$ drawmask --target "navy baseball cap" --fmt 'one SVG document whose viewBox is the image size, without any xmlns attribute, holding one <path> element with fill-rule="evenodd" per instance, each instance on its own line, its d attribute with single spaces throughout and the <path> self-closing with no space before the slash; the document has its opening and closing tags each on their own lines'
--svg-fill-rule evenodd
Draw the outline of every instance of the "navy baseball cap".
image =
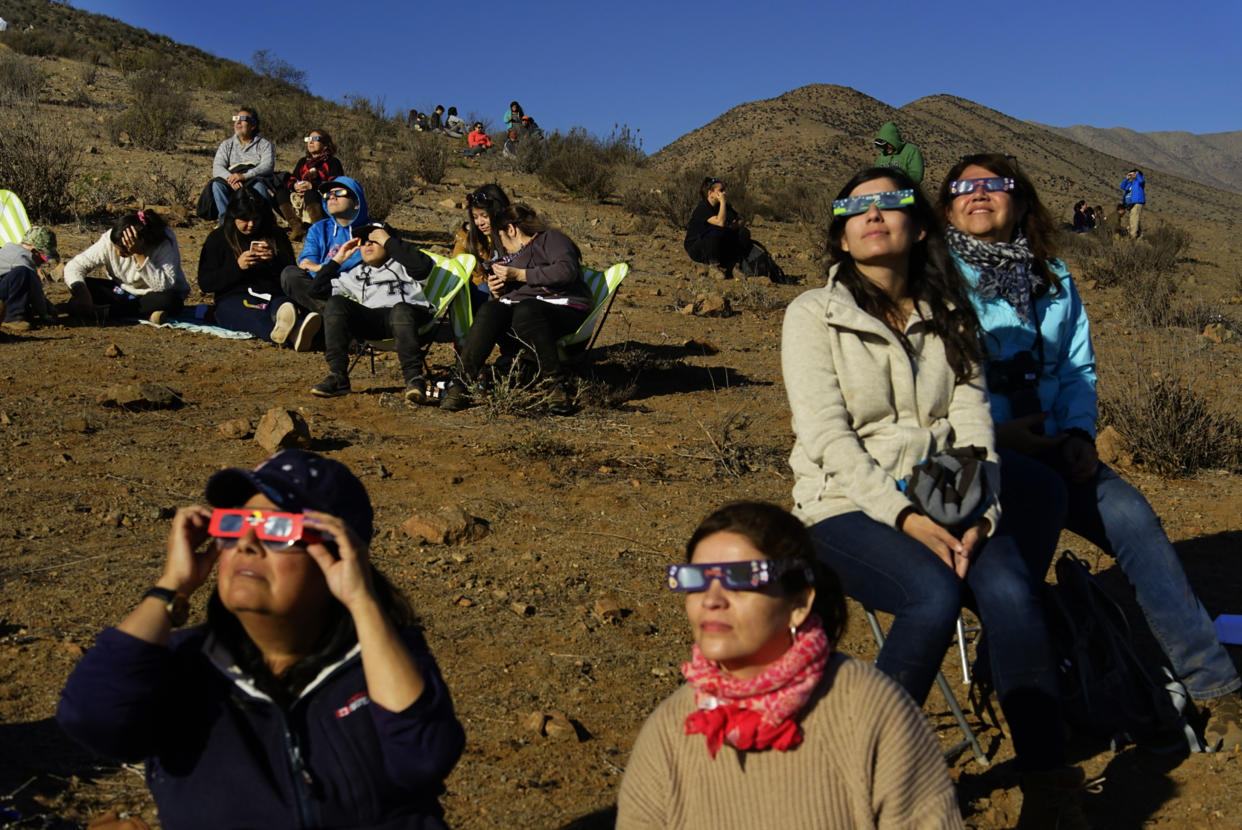
<svg viewBox="0 0 1242 830">
<path fill-rule="evenodd" d="M 256 493 L 261 493 L 286 512 L 300 512 L 306 508 L 338 516 L 365 542 L 369 543 L 373 535 L 373 508 L 364 485 L 344 464 L 308 451 L 297 449 L 286 449 L 275 453 L 252 470 L 229 467 L 210 476 L 205 489 L 206 500 L 214 507 L 237 508 Z"/>
</svg>

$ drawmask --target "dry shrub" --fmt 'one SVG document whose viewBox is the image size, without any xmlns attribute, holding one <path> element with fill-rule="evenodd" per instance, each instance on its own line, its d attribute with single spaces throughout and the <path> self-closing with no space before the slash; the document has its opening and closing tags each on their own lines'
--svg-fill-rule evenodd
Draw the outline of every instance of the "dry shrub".
<svg viewBox="0 0 1242 830">
<path fill-rule="evenodd" d="M 703 169 L 697 167 L 679 170 L 666 176 L 653 188 L 632 188 L 623 193 L 621 199 L 623 206 L 632 213 L 652 216 L 663 221 L 673 228 L 684 228 L 699 200 L 698 189 L 706 175 Z"/>
<path fill-rule="evenodd" d="M 75 221 L 80 225 L 87 220 L 107 218 L 110 206 L 121 200 L 123 193 L 123 186 L 109 171 L 98 173 L 84 173 L 71 185 L 72 210 Z"/>
<path fill-rule="evenodd" d="M 349 172 L 362 186 L 367 203 L 368 214 L 373 220 L 382 221 L 387 217 L 395 205 L 401 202 L 407 195 L 416 175 L 415 165 L 410 153 L 393 153 L 381 164 L 369 162 Z"/>
<path fill-rule="evenodd" d="M 31 105 L 36 104 L 44 82 L 44 75 L 33 62 L 0 52 L 0 106 Z"/>
<path fill-rule="evenodd" d="M 204 67 L 199 72 L 199 86 L 220 91 L 241 91 L 253 89 L 257 76 L 253 71 L 239 64 L 229 61 L 221 61 L 215 64 Z"/>
<path fill-rule="evenodd" d="M 411 164 L 416 175 L 424 182 L 430 184 L 439 184 L 443 179 L 447 168 L 448 152 L 444 139 L 440 136 L 416 132 L 413 136 L 411 151 Z"/>
<path fill-rule="evenodd" d="M 547 185 L 576 196 L 600 202 L 612 194 L 615 179 L 613 164 L 610 160 L 608 150 L 602 142 L 587 133 L 583 128 L 575 127 L 566 135 L 555 134 L 546 139 L 546 158 L 537 171 L 539 178 Z M 518 143 L 519 149 L 523 144 L 536 143 L 537 139 L 528 138 Z"/>
<path fill-rule="evenodd" d="M 22 129 L 0 130 L 0 181 L 21 198 L 32 221 L 54 222 L 67 216 L 74 200 L 71 188 L 80 175 L 82 152 L 80 146 L 66 131 L 39 119 L 34 111 L 7 110 L 4 114 L 10 123 L 22 123 Z"/>
<path fill-rule="evenodd" d="M 125 133 L 134 144 L 157 150 L 172 150 L 197 117 L 191 109 L 190 98 L 183 80 L 153 71 L 143 71 L 131 76 L 128 81 L 133 100 L 128 108 L 108 120 L 109 132 L 114 143 L 121 143 L 121 134 Z"/>
</svg>

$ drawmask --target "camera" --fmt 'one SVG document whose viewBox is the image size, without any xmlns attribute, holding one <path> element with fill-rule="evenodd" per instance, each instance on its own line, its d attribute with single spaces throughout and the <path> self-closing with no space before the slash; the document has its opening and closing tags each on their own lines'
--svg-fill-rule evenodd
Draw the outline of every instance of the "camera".
<svg viewBox="0 0 1242 830">
<path fill-rule="evenodd" d="M 1041 413 L 1043 408 L 1038 395 L 1038 384 L 1042 371 L 1042 366 L 1030 351 L 1020 351 L 1007 360 L 993 361 L 988 364 L 986 373 L 988 388 L 992 393 L 1003 395 L 1009 399 L 1011 410 L 1011 417 L 1018 418 Z M 1043 434 L 1043 425 L 1037 425 L 1031 429 L 1036 434 Z"/>
</svg>

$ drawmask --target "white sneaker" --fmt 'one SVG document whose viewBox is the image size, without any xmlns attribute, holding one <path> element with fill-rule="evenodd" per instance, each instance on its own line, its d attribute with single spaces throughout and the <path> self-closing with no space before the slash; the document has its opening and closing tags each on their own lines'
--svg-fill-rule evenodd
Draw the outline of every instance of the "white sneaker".
<svg viewBox="0 0 1242 830">
<path fill-rule="evenodd" d="M 288 338 L 297 320 L 297 308 L 292 302 L 285 302 L 277 311 L 275 324 L 270 335 L 271 342 L 281 347 Z"/>
<path fill-rule="evenodd" d="M 150 315 L 148 319 L 152 323 L 156 325 L 162 325 L 168 317 L 168 313 L 163 310 L 157 310 Z"/>
<path fill-rule="evenodd" d="M 293 348 L 297 352 L 308 352 L 312 350 L 315 337 L 322 326 L 322 317 L 319 313 L 311 312 L 304 319 L 296 335 Z"/>
</svg>

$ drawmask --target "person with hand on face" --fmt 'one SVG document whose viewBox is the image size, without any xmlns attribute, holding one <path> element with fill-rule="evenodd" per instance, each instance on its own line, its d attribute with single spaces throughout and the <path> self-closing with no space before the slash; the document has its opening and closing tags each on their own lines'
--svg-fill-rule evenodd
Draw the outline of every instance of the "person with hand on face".
<svg viewBox="0 0 1242 830">
<path fill-rule="evenodd" d="M 176 236 L 159 215 L 149 208 L 123 214 L 91 247 L 71 259 L 65 266 L 64 278 L 71 291 L 70 309 L 82 321 L 95 321 L 97 307 L 108 307 L 110 316 L 147 318 L 154 323 L 159 323 L 182 308 L 191 288 L 183 272 Z M 108 278 L 95 278 L 87 275 L 99 269 L 104 269 Z"/>
<path fill-rule="evenodd" d="M 257 111 L 253 107 L 243 106 L 232 116 L 233 134 L 219 145 L 213 161 L 211 190 L 219 219 L 218 224 L 223 225 L 229 198 L 232 192 L 247 186 L 266 199 L 270 197 L 270 192 L 263 179 L 272 175 L 275 169 L 275 150 L 270 141 L 259 135 L 260 123 Z"/>
<path fill-rule="evenodd" d="M 726 278 L 732 278 L 732 269 L 744 258 L 751 247 L 750 233 L 740 215 L 728 204 L 726 184 L 720 178 L 708 177 L 703 180 L 699 191 L 701 200 L 692 213 L 688 225 L 683 245 L 687 253 L 693 261 L 710 265 L 721 270 Z"/>
<path fill-rule="evenodd" d="M 145 763 L 146 779 L 165 827 L 236 827 L 445 828 L 438 798 L 465 742 L 450 696 L 407 600 L 370 561 L 374 511 L 363 485 L 343 464 L 303 450 L 282 450 L 253 470 L 227 469 L 212 475 L 205 490 L 209 506 L 183 506 L 173 518 L 162 576 L 117 627 L 105 629 L 72 672 L 61 695 L 56 720 L 69 735 L 103 756 Z M 216 568 L 205 624 L 174 632 L 187 621 L 190 599 Z"/>
<path fill-rule="evenodd" d="M 986 335 L 988 385 L 1002 459 L 1002 503 L 1007 515 L 1027 514 L 1028 535 L 1051 533 L 1053 546 L 1063 526 L 1117 559 L 1156 638 L 1192 698 L 1207 711 L 1206 744 L 1230 749 L 1242 743 L 1242 679 L 1217 637 L 1211 618 L 1194 592 L 1158 517 L 1141 493 L 1100 460 L 1095 447 L 1097 408 L 1095 359 L 1087 315 L 1066 264 L 1054 256 L 1055 225 L 1028 178 L 1010 156 L 990 153 L 966 156 L 951 168 L 939 191 L 939 207 L 950 223 L 948 239 L 955 260 L 971 287 L 971 295 Z M 1011 481 L 1015 487 L 1038 477 L 1054 481 L 1069 506 L 1065 521 L 1056 525 L 1034 500 L 1009 497 Z M 1185 743 L 1179 734 L 1170 736 L 1172 743 Z"/>
<path fill-rule="evenodd" d="M 997 452 L 980 365 L 982 333 L 965 284 L 949 257 L 938 216 L 912 180 L 895 168 L 871 168 L 856 175 L 838 193 L 829 230 L 827 286 L 804 293 L 790 304 L 783 323 L 782 367 L 793 418 L 794 513 L 808 525 L 821 559 L 840 573 L 846 592 L 867 607 L 893 613 L 893 622 L 875 663 L 922 705 L 953 638 L 961 608 L 970 598 L 982 623 L 995 689 L 1010 730 L 1019 769 L 1031 776 L 1083 778 L 1081 772 L 1066 767 L 1056 666 L 1040 596 L 1043 575 L 1052 556 L 1055 537 L 1039 549 L 1018 544 L 1015 527 L 995 502 Z M 911 480 L 914 466 L 938 453 L 974 447 L 984 459 L 984 485 L 992 495 L 973 513 L 951 526 L 932 518 L 900 483 Z M 1032 486 L 1028 497 L 1046 505 L 1049 522 L 1060 522 L 1064 506 Z M 1024 806 L 1020 827 L 1033 827 L 1042 808 L 1038 795 Z"/>
<path fill-rule="evenodd" d="M 40 266 L 59 259 L 54 231 L 42 226 L 31 226 L 23 236 L 21 243 L 6 243 L 0 247 L 0 323 L 13 330 L 27 330 L 37 321 L 51 321 L 56 316 L 44 293 L 42 280 L 38 270 Z"/>
<path fill-rule="evenodd" d="M 468 252 L 476 257 L 476 265 L 471 277 L 471 298 L 472 308 L 477 311 L 478 307 L 492 296 L 488 284 L 488 269 L 490 263 L 497 261 L 503 256 L 499 243 L 493 241 L 492 230 L 495 221 L 510 204 L 510 200 L 499 185 L 492 183 L 481 187 L 466 195 L 467 218 L 454 237 L 453 257 Z"/>
<path fill-rule="evenodd" d="M 364 191 L 360 183 L 347 176 L 340 176 L 318 186 L 326 217 L 313 225 L 308 231 L 296 265 L 285 268 L 281 274 L 281 284 L 286 295 L 293 299 L 298 307 L 308 312 L 297 326 L 293 344 L 296 352 L 309 351 L 322 324 L 321 313 L 328 295 L 312 289 L 315 276 L 353 237 L 353 229 L 367 223 L 369 219 Z M 356 244 L 342 264 L 343 269 L 353 268 L 361 262 L 361 254 Z"/>
<path fill-rule="evenodd" d="M 247 332 L 259 338 L 282 342 L 287 338 L 296 314 L 292 301 L 283 295 L 280 285 L 281 270 L 293 264 L 294 256 L 288 237 L 277 226 L 269 203 L 247 188 L 235 192 L 226 211 L 224 226 L 214 230 L 204 242 L 198 268 L 198 283 L 201 291 L 215 295 L 215 324 L 230 330 Z"/>
<path fill-rule="evenodd" d="M 343 174 L 342 164 L 336 156 L 336 146 L 327 130 L 310 129 L 304 139 L 306 146 L 306 154 L 285 178 L 282 187 L 276 189 L 275 200 L 281 214 L 289 224 L 292 239 L 299 240 L 304 237 L 306 225 L 322 220 L 325 216 L 319 196 L 316 190 L 318 186 Z"/>
<path fill-rule="evenodd" d="M 1136 168 L 1127 172 L 1120 185 L 1124 204 L 1129 214 L 1128 221 L 1129 237 L 1138 238 L 1141 233 L 1141 215 L 1145 207 L 1145 181 L 1140 170 Z"/>
<path fill-rule="evenodd" d="M 434 317 L 434 307 L 423 291 L 423 283 L 434 267 L 432 259 L 421 250 L 400 240 L 383 223 L 373 222 L 354 228 L 354 238 L 341 247 L 316 275 L 311 290 L 313 295 L 326 299 L 324 310 L 325 356 L 330 374 L 311 389 L 312 394 L 321 397 L 335 397 L 349 394 L 349 347 L 353 339 L 394 340 L 405 386 L 405 398 L 412 403 L 425 404 L 428 400 L 418 330 Z M 344 267 L 356 250 L 360 255 L 359 263 L 349 269 Z"/>
<path fill-rule="evenodd" d="M 667 566 L 667 587 L 682 594 L 694 644 L 691 659 L 680 667 L 687 683 L 662 702 L 644 724 L 631 753 L 618 795 L 617 830 L 662 830 L 733 827 L 889 827 L 962 828 L 954 789 L 932 732 L 922 713 L 892 680 L 869 665 L 834 651 L 848 618 L 840 582 L 830 569 L 818 562 L 809 533 L 796 518 L 774 504 L 741 502 L 724 506 L 703 520 L 687 542 L 685 563 Z"/>
</svg>

